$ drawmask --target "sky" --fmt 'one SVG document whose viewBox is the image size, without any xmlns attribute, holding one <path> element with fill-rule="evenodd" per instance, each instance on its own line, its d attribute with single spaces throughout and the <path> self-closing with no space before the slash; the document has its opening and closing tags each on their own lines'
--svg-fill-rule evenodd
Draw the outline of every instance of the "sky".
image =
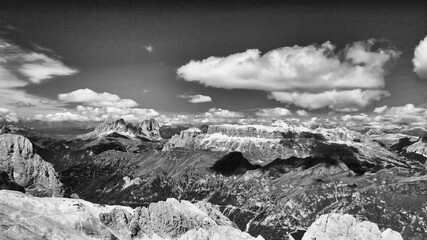
<svg viewBox="0 0 427 240">
<path fill-rule="evenodd" d="M 351 115 L 379 115 L 396 114 L 397 109 L 411 109 L 416 118 L 427 106 L 427 3 L 413 1 L 398 2 L 388 1 L 287 1 L 270 2 L 258 1 L 237 1 L 232 3 L 193 1 L 171 4 L 165 1 L 18 1 L 0 2 L 0 121 L 77 122 L 98 122 L 121 117 L 135 122 L 154 116 L 165 123 L 211 122 L 225 122 L 290 117 L 303 118 Z"/>
</svg>

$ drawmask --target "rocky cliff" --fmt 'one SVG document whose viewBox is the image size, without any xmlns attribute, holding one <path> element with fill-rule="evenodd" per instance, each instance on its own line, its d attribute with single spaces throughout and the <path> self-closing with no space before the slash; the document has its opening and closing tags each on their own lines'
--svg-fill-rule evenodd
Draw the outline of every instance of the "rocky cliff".
<svg viewBox="0 0 427 240">
<path fill-rule="evenodd" d="M 174 136 L 163 146 L 163 151 L 171 151 L 181 148 L 195 150 L 209 150 L 226 154 L 230 152 L 240 152 L 254 164 L 266 165 L 276 159 L 288 159 L 292 157 L 304 158 L 311 157 L 330 157 L 334 155 L 341 155 L 336 152 L 338 146 L 352 155 L 367 166 L 375 166 L 379 165 L 386 166 L 406 166 L 407 164 L 395 153 L 384 147 L 377 141 L 369 136 L 343 128 L 330 129 L 321 127 L 314 129 L 310 129 L 300 126 L 279 122 L 270 126 L 252 125 L 210 125 L 205 133 L 197 129 L 190 129 L 182 131 L 179 135 Z"/>
<path fill-rule="evenodd" d="M 0 137 L 0 172 L 6 173 L 12 182 L 13 181 L 23 187 L 30 193 L 41 196 L 59 196 L 63 195 L 61 182 L 57 179 L 57 174 L 51 164 L 45 161 L 37 154 L 34 151 L 32 143 L 26 138 L 22 136 L 13 134 L 2 134 Z"/>
<path fill-rule="evenodd" d="M 248 240 L 262 240 L 262 237 L 255 238 L 235 228 L 234 224 L 213 206 L 205 202 L 199 202 L 195 204 L 185 201 L 180 201 L 173 199 L 168 199 L 164 202 L 153 203 L 147 208 L 139 208 L 133 209 L 128 207 L 93 204 L 84 200 L 59 198 L 39 198 L 13 191 L 0 190 L 0 215 L 4 216 L 0 220 L 0 239 L 120 239 L 124 240 L 133 239 L 160 239 L 203 240 L 216 239 L 233 240 L 237 239 Z"/>
<path fill-rule="evenodd" d="M 91 132 L 80 136 L 80 138 L 84 139 L 101 137 L 110 134 L 115 133 L 131 138 L 140 138 L 150 140 L 160 140 L 160 127 L 156 120 L 152 119 L 142 121 L 139 125 L 135 125 L 131 123 L 127 123 L 122 119 L 113 121 L 107 121 L 102 124 L 98 126 Z"/>
<path fill-rule="evenodd" d="M 421 137 L 423 138 L 418 138 L 420 139 L 416 142 L 410 145 L 404 149 L 407 152 L 411 153 L 415 153 L 421 155 L 425 157 L 427 157 L 427 137 Z"/>
<path fill-rule="evenodd" d="M 403 240 L 400 234 L 390 229 L 388 229 L 382 233 L 381 232 L 376 224 L 368 221 L 360 221 L 348 214 L 341 214 L 334 213 L 330 214 L 326 214 L 319 217 L 307 230 L 302 239 L 303 240 L 377 240 Z"/>
</svg>

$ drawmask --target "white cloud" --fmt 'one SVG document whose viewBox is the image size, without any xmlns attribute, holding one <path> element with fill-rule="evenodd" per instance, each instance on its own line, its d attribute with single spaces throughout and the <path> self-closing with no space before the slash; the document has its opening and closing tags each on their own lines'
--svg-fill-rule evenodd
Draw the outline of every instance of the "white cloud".
<svg viewBox="0 0 427 240">
<path fill-rule="evenodd" d="M 0 108 L 0 122 L 6 121 L 7 122 L 18 122 L 18 118 L 17 113 L 9 109 L 4 108 Z"/>
<path fill-rule="evenodd" d="M 89 106 L 102 107 L 116 107 L 129 108 L 139 106 L 136 102 L 130 99 L 121 99 L 118 95 L 112 94 L 106 92 L 100 93 L 95 92 L 92 90 L 87 88 L 85 89 L 81 89 L 68 93 L 59 94 L 58 99 L 64 102 L 72 103 L 82 103 Z"/>
<path fill-rule="evenodd" d="M 371 39 L 366 41 L 356 42 L 347 46 L 341 51 L 336 51 L 334 45 L 327 41 L 321 45 L 297 46 L 284 47 L 270 51 L 262 55 L 258 49 L 251 49 L 224 57 L 210 57 L 203 60 L 192 60 L 177 70 L 178 76 L 187 81 L 198 82 L 207 86 L 229 89 L 252 89 L 272 92 L 273 99 L 283 102 L 297 105 L 304 108 L 315 109 L 326 107 L 336 110 L 349 111 L 356 111 L 374 101 L 390 94 L 385 91 L 381 91 L 385 85 L 384 76 L 386 72 L 385 67 L 388 63 L 399 56 L 401 52 L 388 48 L 373 48 L 378 41 Z M 342 94 L 351 93 L 351 99 L 347 101 Z M 307 101 L 302 97 L 308 97 Z"/>
<path fill-rule="evenodd" d="M 72 122 L 89 121 L 89 118 L 85 116 L 67 111 L 68 112 L 59 112 L 50 114 L 42 115 L 44 114 L 39 114 L 35 115 L 33 119 L 35 120 L 51 122 L 57 122 L 68 121 Z"/>
<path fill-rule="evenodd" d="M 48 111 L 53 109 L 58 110 L 59 103 L 55 101 L 50 101 L 46 104 L 47 99 L 27 93 L 18 87 L 24 87 L 30 84 L 41 84 L 45 81 L 53 78 L 57 76 L 65 76 L 77 73 L 77 70 L 66 66 L 58 59 L 41 52 L 37 52 L 23 48 L 11 42 L 0 38 L 0 106 L 11 107 L 21 115 L 27 115 L 31 113 L 43 111 Z M 37 51 L 47 52 L 45 49 L 37 48 Z M 18 105 L 15 103 L 21 103 Z"/>
<path fill-rule="evenodd" d="M 390 49 L 371 50 L 375 40 L 369 40 L 365 42 L 357 42 L 348 46 L 341 52 L 335 53 L 335 46 L 328 42 L 318 46 L 314 45 L 303 47 L 299 46 L 285 47 L 273 50 L 262 55 L 258 49 L 251 49 L 244 52 L 230 55 L 226 57 L 210 57 L 201 61 L 193 60 L 178 69 L 177 75 L 187 81 L 194 81 L 209 86 L 230 89 L 236 88 L 245 89 L 253 89 L 269 91 L 279 91 L 333 89 L 361 88 L 365 89 L 380 88 L 384 87 L 384 65 L 400 54 Z"/>
<path fill-rule="evenodd" d="M 51 122 L 67 121 L 78 122 L 84 121 L 85 122 L 99 122 L 107 120 L 123 118 L 127 121 L 137 121 L 139 122 L 146 119 L 159 116 L 158 112 L 152 109 L 130 108 L 103 107 L 84 106 L 80 105 L 76 107 L 77 112 L 69 112 L 71 111 L 53 113 L 44 115 L 40 114 L 35 116 L 34 119 L 37 120 Z"/>
<path fill-rule="evenodd" d="M 322 108 L 327 107 L 334 110 L 357 110 L 366 106 L 373 102 L 382 98 L 390 95 L 387 91 L 379 90 L 368 90 L 354 89 L 352 90 L 348 90 L 338 91 L 334 90 L 317 93 L 311 93 L 303 92 L 305 93 L 295 92 L 272 92 L 269 98 L 272 98 L 283 103 L 292 103 L 296 105 L 304 108 L 313 109 L 318 109 Z"/>
<path fill-rule="evenodd" d="M 416 72 L 420 78 L 427 79 L 427 36 L 422 40 L 421 40 L 418 46 L 416 46 L 414 54 L 413 62 L 414 66 L 414 72 Z"/>
<path fill-rule="evenodd" d="M 159 116 L 159 113 L 153 109 L 135 108 L 139 105 L 134 101 L 130 99 L 122 99 L 117 95 L 105 92 L 103 93 L 98 93 L 88 89 L 80 89 L 75 91 L 58 95 L 59 100 L 65 103 L 80 103 L 83 105 L 78 105 L 74 111 L 72 110 L 47 114 L 40 114 L 35 116 L 36 120 L 52 122 L 65 121 L 75 121 L 80 122 L 82 121 L 97 122 L 114 119 L 122 118 L 128 121 L 141 121 L 150 118 Z"/>
<path fill-rule="evenodd" d="M 146 45 L 144 47 L 147 51 L 151 53 L 151 51 L 152 53 L 154 49 L 152 45 L 150 44 Z"/>
<path fill-rule="evenodd" d="M 186 99 L 191 103 L 201 103 L 212 102 L 212 98 L 210 96 L 202 95 L 192 95 L 185 94 L 177 96 L 180 98 Z"/>
<path fill-rule="evenodd" d="M 256 112 L 255 113 L 256 116 L 263 117 L 276 117 L 291 116 L 292 114 L 292 112 L 285 108 L 277 107 L 275 108 L 261 109 Z"/>
<path fill-rule="evenodd" d="M 303 110 L 297 110 L 296 113 L 298 116 L 304 117 L 309 116 L 309 113 L 307 111 Z"/>
<path fill-rule="evenodd" d="M 31 53 L 21 56 L 25 61 L 19 69 L 19 71 L 27 77 L 33 83 L 39 84 L 43 81 L 51 78 L 55 76 L 64 76 L 71 75 L 77 73 L 77 71 L 66 66 L 59 61 L 51 58 L 43 54 L 37 53 Z"/>
<path fill-rule="evenodd" d="M 219 108 L 211 108 L 203 115 L 207 118 L 215 117 L 216 118 L 240 118 L 244 117 L 244 114 L 239 112 L 231 111 Z"/>
<path fill-rule="evenodd" d="M 383 105 L 385 106 L 375 108 L 373 111 L 374 113 L 381 114 L 385 113 L 388 109 L 388 106 L 387 105 Z"/>
<path fill-rule="evenodd" d="M 412 115 L 427 116 L 427 109 L 426 109 L 422 107 L 417 107 L 413 104 L 407 104 L 403 106 L 399 106 L 389 107 L 387 105 L 380 107 L 374 109 L 373 112 L 378 114 L 387 115 Z"/>
</svg>

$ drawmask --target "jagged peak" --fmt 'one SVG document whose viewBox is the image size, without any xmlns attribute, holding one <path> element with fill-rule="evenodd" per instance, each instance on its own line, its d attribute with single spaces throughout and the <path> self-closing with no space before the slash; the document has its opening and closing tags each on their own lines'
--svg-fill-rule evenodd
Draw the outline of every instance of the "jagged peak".
<svg viewBox="0 0 427 240">
<path fill-rule="evenodd" d="M 122 118 L 115 120 L 108 120 L 103 123 L 99 125 L 91 132 L 78 137 L 84 139 L 96 137 L 101 137 L 115 132 L 122 135 L 132 138 L 142 138 L 152 140 L 160 140 L 160 125 L 156 120 L 152 118 L 144 120 L 138 124 L 135 124 L 131 122 L 127 122 Z"/>
</svg>

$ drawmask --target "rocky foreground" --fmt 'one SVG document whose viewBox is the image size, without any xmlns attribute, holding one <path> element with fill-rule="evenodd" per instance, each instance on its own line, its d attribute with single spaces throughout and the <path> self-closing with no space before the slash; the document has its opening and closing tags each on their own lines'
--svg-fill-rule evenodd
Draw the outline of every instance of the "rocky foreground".
<svg viewBox="0 0 427 240">
<path fill-rule="evenodd" d="M 4 240 L 15 239 L 71 239 L 75 240 L 82 239 L 168 239 L 193 240 L 213 239 L 236 240 L 234 239 L 250 240 L 254 239 L 263 240 L 260 236 L 255 238 L 237 229 L 234 223 L 220 213 L 218 209 L 206 202 L 199 202 L 192 204 L 187 201 L 179 201 L 175 199 L 168 199 L 164 201 L 151 204 L 147 207 L 132 208 L 120 206 L 114 206 L 94 204 L 80 199 L 54 198 L 40 198 L 14 191 L 0 190 L 0 239 Z"/>
<path fill-rule="evenodd" d="M 0 239 L 6 240 L 19 239 L 77 239 L 146 239 L 213 240 L 264 240 L 262 236 L 253 237 L 247 233 L 240 231 L 235 224 L 222 214 L 217 207 L 204 201 L 200 201 L 193 204 L 187 201 L 179 201 L 172 198 L 151 204 L 147 207 L 141 207 L 135 208 L 94 204 L 80 199 L 54 198 L 40 198 L 14 191 L 0 190 Z M 350 215 L 332 214 L 327 214 L 322 216 L 308 228 L 302 240 L 402 240 L 400 234 L 390 229 L 381 233 L 377 225 L 367 221 L 360 222 Z"/>
</svg>

